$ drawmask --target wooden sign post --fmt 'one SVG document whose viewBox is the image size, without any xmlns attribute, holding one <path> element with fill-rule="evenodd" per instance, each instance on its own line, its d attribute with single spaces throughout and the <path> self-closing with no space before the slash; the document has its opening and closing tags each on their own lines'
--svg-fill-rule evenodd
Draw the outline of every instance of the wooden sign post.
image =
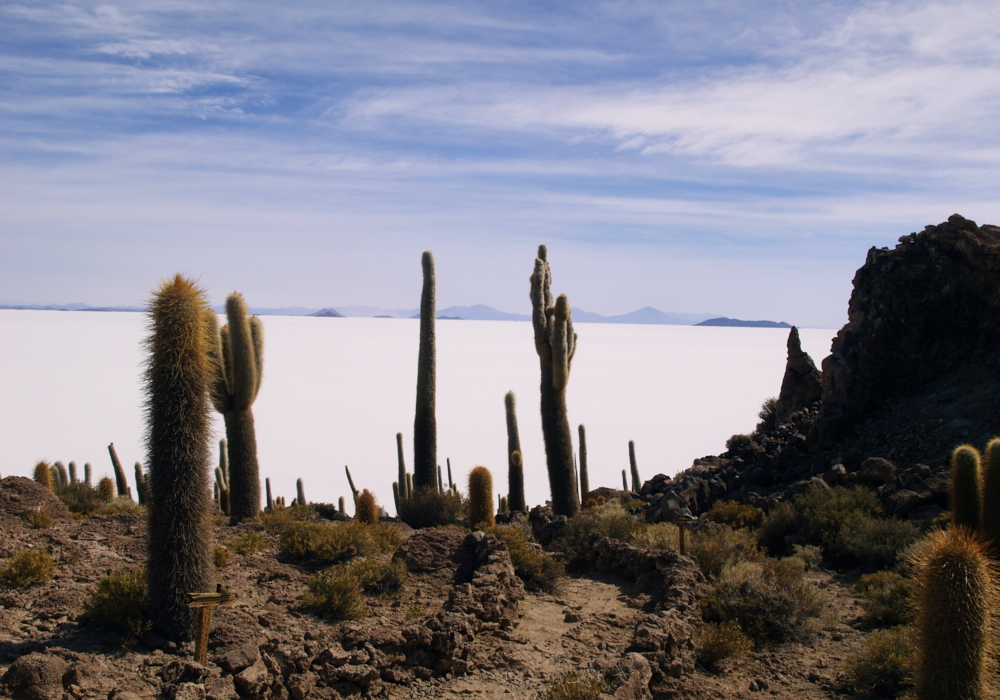
<svg viewBox="0 0 1000 700">
<path fill-rule="evenodd" d="M 682 555 L 686 555 L 685 539 L 685 526 L 692 522 L 694 522 L 698 519 L 690 515 L 684 514 L 676 519 L 676 524 L 678 525 L 679 547 L 679 553 Z"/>
<path fill-rule="evenodd" d="M 206 665 L 209 634 L 212 611 L 215 606 L 230 604 L 237 596 L 229 592 L 219 583 L 215 593 L 188 593 L 189 601 L 188 607 L 199 609 L 199 626 L 195 652 L 197 662 L 202 665 Z"/>
</svg>

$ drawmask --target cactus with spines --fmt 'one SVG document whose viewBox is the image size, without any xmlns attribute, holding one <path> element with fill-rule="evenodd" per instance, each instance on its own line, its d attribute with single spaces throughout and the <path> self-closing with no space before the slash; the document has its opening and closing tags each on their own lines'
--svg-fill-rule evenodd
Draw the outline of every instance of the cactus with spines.
<svg viewBox="0 0 1000 700">
<path fill-rule="evenodd" d="M 147 571 L 149 612 L 157 632 L 170 639 L 185 641 L 192 638 L 195 613 L 188 605 L 188 593 L 215 591 L 209 476 L 211 468 L 209 387 L 213 370 L 210 352 L 214 315 L 208 307 L 204 292 L 182 275 L 162 283 L 150 302 L 150 335 L 145 344 L 149 352 L 145 374 L 147 432 L 146 441 L 150 494 Z"/>
<path fill-rule="evenodd" d="M 508 497 L 506 496 L 501 496 L 499 504 L 499 513 L 505 513 L 509 512 Z"/>
<path fill-rule="evenodd" d="M 444 492 L 443 484 L 442 473 L 440 465 L 437 465 L 437 489 L 440 494 Z"/>
<path fill-rule="evenodd" d="M 394 503 L 397 515 L 399 515 L 400 511 L 400 498 L 399 483 L 394 481 L 392 484 L 392 487 Z"/>
<path fill-rule="evenodd" d="M 961 445 L 954 450 L 951 463 L 950 493 L 953 524 L 967 527 L 971 530 L 979 530 L 983 506 L 982 493 L 982 478 L 980 456 L 977 450 L 970 445 Z"/>
<path fill-rule="evenodd" d="M 66 466 L 60 461 L 56 461 L 54 465 L 58 472 L 60 486 L 65 487 L 69 485 L 70 481 L 68 472 Z"/>
<path fill-rule="evenodd" d="M 303 506 L 307 505 L 307 502 L 305 498 L 303 480 L 299 477 L 296 482 L 296 486 L 297 496 L 298 505 Z"/>
<path fill-rule="evenodd" d="M 215 467 L 215 482 L 219 489 L 219 507 L 223 515 L 230 515 L 230 491 L 226 476 L 221 467 Z"/>
<path fill-rule="evenodd" d="M 1000 546 L 1000 438 L 994 438 L 988 444 L 983 455 L 983 497 L 981 523 L 981 530 L 996 555 Z"/>
<path fill-rule="evenodd" d="M 403 434 L 399 431 L 396 435 L 398 470 L 398 481 L 400 488 L 400 498 L 404 500 L 411 495 L 405 490 L 406 484 L 406 471 L 403 444 Z"/>
<path fill-rule="evenodd" d="M 266 477 L 265 481 L 266 493 L 266 506 L 268 512 L 274 512 L 274 501 L 272 495 L 270 479 Z"/>
<path fill-rule="evenodd" d="M 88 462 L 84 464 L 84 482 L 88 487 L 92 485 L 92 465 Z"/>
<path fill-rule="evenodd" d="M 348 466 L 345 464 L 345 470 L 350 489 L 356 506 L 357 499 L 359 495 L 359 492 L 356 488 L 354 483 Z"/>
<path fill-rule="evenodd" d="M 358 498 L 356 506 L 356 519 L 363 523 L 374 525 L 379 522 L 378 510 L 374 496 L 365 488 Z"/>
<path fill-rule="evenodd" d="M 512 391 L 508 391 L 504 398 L 505 413 L 507 433 L 508 475 L 508 497 L 511 509 L 518 512 L 526 511 L 524 488 L 523 463 L 516 413 L 516 394 Z"/>
<path fill-rule="evenodd" d="M 61 489 L 61 483 L 59 471 L 55 465 L 51 465 L 49 469 L 51 475 L 51 479 L 54 491 Z"/>
<path fill-rule="evenodd" d="M 405 476 L 406 489 L 408 498 L 412 495 L 414 487 L 413 480 L 413 474 L 408 472 Z"/>
<path fill-rule="evenodd" d="M 931 535 L 928 546 L 917 559 L 916 596 L 917 667 L 915 677 L 917 700 L 981 700 L 996 697 L 993 662 L 997 650 L 990 624 L 997 600 L 994 567 L 986 555 L 986 547 L 974 531 L 960 525 Z"/>
<path fill-rule="evenodd" d="M 578 425 L 579 453 L 579 478 L 581 502 L 585 500 L 590 491 L 588 467 L 587 462 L 586 431 L 584 424 Z"/>
<path fill-rule="evenodd" d="M 150 496 L 148 482 L 146 479 L 140 462 L 136 462 L 134 466 L 135 474 L 135 478 L 137 489 L 138 502 L 141 504 L 149 505 L 150 501 Z"/>
<path fill-rule="evenodd" d="M 115 498 L 115 483 L 108 477 L 102 477 L 98 483 L 97 490 L 99 499 L 104 503 L 108 503 Z"/>
<path fill-rule="evenodd" d="M 413 487 L 418 488 L 434 488 L 437 451 L 436 410 L 436 359 L 435 336 L 435 265 L 432 251 L 424 251 L 422 258 L 423 282 L 420 310 L 420 327 L 415 415 L 413 440 L 414 458 Z"/>
<path fill-rule="evenodd" d="M 469 474 L 469 497 L 467 517 L 470 526 L 474 528 L 482 528 L 494 525 L 495 521 L 492 504 L 493 489 L 492 476 L 488 469 L 482 466 L 477 466 Z"/>
<path fill-rule="evenodd" d="M 211 398 L 215 409 L 223 415 L 226 431 L 228 462 L 227 482 L 229 487 L 231 516 L 235 519 L 255 518 L 259 512 L 261 499 L 258 458 L 252 406 L 258 394 L 262 379 L 264 349 L 263 326 L 257 316 L 249 316 L 246 304 L 241 294 L 235 292 L 226 299 L 227 324 L 219 328 L 216 317 L 212 317 L 214 342 L 212 352 L 214 376 L 211 386 Z"/>
<path fill-rule="evenodd" d="M 54 486 L 51 469 L 51 465 L 44 461 L 39 461 L 34 468 L 33 477 L 34 481 L 50 491 L 54 491 Z"/>
<path fill-rule="evenodd" d="M 449 490 L 453 490 L 455 486 L 452 477 L 452 473 L 451 469 L 450 458 L 446 458 L 447 469 L 449 485 Z"/>
<path fill-rule="evenodd" d="M 632 482 L 632 491 L 635 493 L 639 493 L 642 485 L 638 470 L 635 452 L 635 446 L 634 441 L 630 440 L 628 444 L 630 466 Z"/>
<path fill-rule="evenodd" d="M 338 511 L 343 514 L 345 513 L 345 500 L 343 496 L 339 496 L 341 497 L 338 497 Z"/>
<path fill-rule="evenodd" d="M 70 461 L 68 465 L 70 483 L 74 484 L 78 483 L 77 472 L 77 466 L 75 461 Z"/>
<path fill-rule="evenodd" d="M 536 352 L 539 356 L 541 373 L 541 417 L 553 511 L 557 515 L 572 516 L 578 512 L 580 506 L 574 471 L 572 436 L 568 420 L 566 404 L 566 389 L 578 337 L 573 329 L 570 305 L 565 294 L 554 299 L 551 290 L 551 271 L 547 257 L 547 247 L 540 244 L 531 279 L 532 319 Z"/>
<path fill-rule="evenodd" d="M 129 489 L 125 472 L 117 454 L 114 443 L 110 443 L 108 449 L 114 471 L 118 497 L 129 496 Z"/>
<path fill-rule="evenodd" d="M 622 475 L 623 491 L 627 493 L 629 492 L 628 481 L 627 482 L 626 470 L 622 468 Z"/>
</svg>

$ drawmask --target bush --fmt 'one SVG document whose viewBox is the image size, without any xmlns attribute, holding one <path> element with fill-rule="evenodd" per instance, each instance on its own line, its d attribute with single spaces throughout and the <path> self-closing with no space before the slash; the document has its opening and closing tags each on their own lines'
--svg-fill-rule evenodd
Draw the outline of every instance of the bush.
<svg viewBox="0 0 1000 700">
<path fill-rule="evenodd" d="M 561 578 L 566 574 L 561 562 L 530 546 L 525 531 L 516 525 L 509 526 L 497 525 L 486 529 L 487 533 L 495 535 L 507 545 L 516 573 L 528 590 L 554 592 L 558 589 Z"/>
<path fill-rule="evenodd" d="M 300 506 L 296 505 L 289 507 L 276 507 L 273 511 L 260 513 L 258 517 L 266 532 L 270 534 L 278 534 L 293 523 L 316 520 L 316 512 L 308 506 Z"/>
<path fill-rule="evenodd" d="M 238 554 L 246 556 L 267 549 L 271 544 L 264 535 L 257 531 L 250 531 L 244 533 L 225 545 L 228 549 Z"/>
<path fill-rule="evenodd" d="M 759 528 L 763 522 L 764 514 L 762 510 L 750 505 L 744 505 L 736 501 L 715 501 L 710 510 L 703 514 L 702 519 L 727 525 L 735 529 L 752 528 Z"/>
<path fill-rule="evenodd" d="M 55 569 L 55 565 L 48 552 L 40 550 L 22 549 L 7 559 L 6 563 L 0 571 L 0 578 L 10 585 L 18 587 L 28 587 L 44 583 L 51 579 Z"/>
<path fill-rule="evenodd" d="M 779 557 L 788 554 L 791 550 L 792 544 L 789 540 L 801 537 L 801 530 L 803 526 L 794 506 L 789 501 L 783 501 L 770 511 L 765 517 L 757 534 L 758 544 L 771 556 Z"/>
<path fill-rule="evenodd" d="M 638 546 L 659 550 L 679 550 L 679 537 L 678 526 L 673 523 L 662 522 L 656 524 L 648 525 L 632 534 L 630 541 Z"/>
<path fill-rule="evenodd" d="M 37 529 L 47 529 L 51 527 L 53 523 L 52 517 L 44 506 L 39 506 L 25 517 L 25 520 L 33 527 Z"/>
<path fill-rule="evenodd" d="M 126 496 L 121 496 L 115 498 L 108 502 L 103 504 L 91 513 L 91 515 L 102 515 L 107 516 L 121 514 L 140 515 L 144 512 L 143 507 L 136 503 Z"/>
<path fill-rule="evenodd" d="M 96 488 L 92 487 L 81 481 L 58 488 L 56 495 L 67 507 L 72 514 L 89 515 L 104 505 Z"/>
<path fill-rule="evenodd" d="M 803 545 L 795 544 L 792 549 L 793 553 L 792 556 L 802 561 L 807 571 L 815 569 L 822 563 L 822 551 L 818 546 L 812 545 Z"/>
<path fill-rule="evenodd" d="M 865 611 L 862 619 L 872 627 L 894 627 L 909 622 L 911 618 L 911 599 L 909 586 L 905 578 L 897 573 L 886 570 L 862 576 L 854 588 L 865 600 L 864 605 Z"/>
<path fill-rule="evenodd" d="M 423 605 L 417 604 L 413 604 L 407 609 L 406 618 L 408 620 L 418 619 L 425 616 L 427 613 L 427 609 Z"/>
<path fill-rule="evenodd" d="M 909 686 L 915 666 L 915 649 L 912 630 L 908 627 L 901 626 L 886 630 L 875 630 L 865 640 L 862 648 L 850 655 L 845 662 L 844 669 L 853 690 L 857 693 L 873 697 L 894 697 L 901 691 Z"/>
<path fill-rule="evenodd" d="M 715 583 L 714 590 L 701 602 L 704 621 L 717 623 L 736 622 L 744 633 L 759 647 L 771 642 L 780 642 L 807 636 L 811 629 L 806 623 L 811 618 L 819 618 L 826 608 L 821 593 L 814 584 L 803 581 L 804 567 L 802 561 L 792 558 L 780 560 L 747 561 L 725 568 Z"/>
<path fill-rule="evenodd" d="M 98 580 L 93 589 L 89 598 L 84 604 L 84 610 L 87 617 L 105 626 L 126 634 L 131 638 L 139 637 L 149 629 L 149 624 L 144 615 L 148 587 L 145 573 L 142 569 L 135 571 L 111 574 Z"/>
<path fill-rule="evenodd" d="M 629 541 L 635 535 L 645 529 L 645 524 L 629 513 L 616 501 L 610 501 L 595 508 L 582 511 L 570 518 L 560 534 L 555 547 L 566 555 L 567 561 L 572 562 L 579 560 L 585 551 L 591 536 L 595 533 L 625 542 Z"/>
<path fill-rule="evenodd" d="M 902 553 L 910 547 L 920 536 L 920 530 L 911 523 L 890 518 L 878 518 L 858 512 L 853 512 L 845 519 L 836 541 L 830 548 L 829 552 L 835 560 L 876 568 L 892 567 L 896 565 Z"/>
<path fill-rule="evenodd" d="M 734 434 L 725 442 L 728 453 L 738 453 L 750 447 L 752 440 L 752 436 L 745 434 Z"/>
<path fill-rule="evenodd" d="M 771 432 L 776 428 L 776 421 L 777 397 L 770 397 L 764 401 L 758 413 L 759 422 L 755 428 L 754 433 L 756 435 Z"/>
<path fill-rule="evenodd" d="M 453 524 L 460 521 L 464 514 L 464 510 L 461 496 L 455 492 L 449 491 L 442 493 L 438 492 L 436 488 L 425 487 L 415 489 L 410 497 L 399 502 L 399 516 L 401 520 L 416 529 Z"/>
<path fill-rule="evenodd" d="M 610 693 L 613 689 L 612 684 L 604 676 L 594 673 L 589 673 L 580 674 L 572 673 L 563 676 L 551 682 L 546 693 L 542 696 L 542 700 L 595 700 L 603 693 Z"/>
<path fill-rule="evenodd" d="M 222 546 L 216 545 L 213 550 L 213 558 L 214 564 L 217 569 L 225 568 L 228 565 L 230 557 L 230 550 L 227 548 Z"/>
<path fill-rule="evenodd" d="M 725 568 L 733 566 L 741 562 L 762 560 L 764 556 L 757 546 L 755 536 L 746 530 L 733 530 L 725 526 L 715 526 L 690 533 L 687 553 L 697 561 L 704 575 L 711 581 L 716 580 L 722 573 Z"/>
<path fill-rule="evenodd" d="M 339 523 L 293 521 L 282 530 L 279 539 L 279 553 L 284 557 L 291 560 L 319 566 L 337 563 L 354 557 L 393 552 L 402 542 L 402 536 L 398 529 L 386 524 L 368 525 L 355 521 Z"/>
<path fill-rule="evenodd" d="M 363 599 L 363 593 L 383 595 L 390 594 L 400 590 L 407 576 L 405 562 L 397 559 L 385 561 L 364 558 L 326 569 L 307 581 L 309 591 L 303 598 L 304 605 L 333 620 L 358 619 L 368 616 L 368 610 Z"/>
<path fill-rule="evenodd" d="M 705 623 L 694 633 L 698 659 L 707 669 L 715 669 L 718 662 L 725 659 L 744 655 L 753 648 L 753 643 L 742 631 L 738 623 L 734 621 L 729 621 L 721 624 L 711 623 Z"/>
</svg>

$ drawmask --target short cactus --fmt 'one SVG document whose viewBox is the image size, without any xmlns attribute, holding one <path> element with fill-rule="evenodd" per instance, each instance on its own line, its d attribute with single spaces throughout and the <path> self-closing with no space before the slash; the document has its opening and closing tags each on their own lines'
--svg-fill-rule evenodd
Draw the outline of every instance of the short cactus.
<svg viewBox="0 0 1000 700">
<path fill-rule="evenodd" d="M 356 506 L 356 519 L 363 523 L 374 525 L 379 522 L 378 510 L 374 496 L 365 488 L 358 498 Z"/>
<path fill-rule="evenodd" d="M 68 472 L 66 466 L 60 461 L 55 461 L 54 466 L 58 472 L 60 486 L 64 487 L 68 486 L 70 482 Z"/>
<path fill-rule="evenodd" d="M 566 400 L 566 388 L 576 347 L 577 336 L 573 329 L 570 305 L 565 294 L 554 300 L 551 291 L 551 271 L 547 258 L 547 247 L 540 244 L 531 281 L 532 318 L 536 351 L 540 359 L 541 377 L 541 417 L 553 511 L 557 515 L 572 516 L 578 512 L 580 504 L 574 472 L 572 437 L 567 415 Z"/>
<path fill-rule="evenodd" d="M 307 505 L 307 502 L 305 498 L 303 480 L 299 477 L 296 482 L 296 486 L 297 496 L 298 505 L 303 506 Z"/>
<path fill-rule="evenodd" d="M 50 491 L 54 491 L 54 486 L 51 469 L 51 465 L 44 461 L 39 461 L 35 466 L 33 476 L 34 481 Z"/>
<path fill-rule="evenodd" d="M 963 526 L 957 526 L 945 531 L 938 531 L 930 537 L 929 546 L 918 560 L 917 589 L 917 623 L 918 653 L 916 676 L 916 697 L 920 700 L 983 700 L 993 696 L 991 660 L 996 650 L 991 628 L 991 615 L 996 604 L 995 573 L 982 543 L 974 532 Z"/>
<path fill-rule="evenodd" d="M 952 467 L 950 483 L 950 492 L 953 524 L 967 527 L 971 530 L 979 530 L 982 511 L 982 478 L 979 452 L 970 445 L 961 445 L 954 450 L 952 457 Z"/>
<path fill-rule="evenodd" d="M 68 465 L 69 475 L 71 484 L 75 484 L 78 483 L 77 472 L 77 466 L 75 461 L 70 461 Z"/>
<path fill-rule="evenodd" d="M 981 522 L 981 532 L 996 553 L 1000 545 L 1000 438 L 995 438 L 989 442 L 984 452 L 983 477 L 983 498 Z"/>
<path fill-rule="evenodd" d="M 345 500 L 343 496 L 339 496 L 338 499 L 338 510 L 341 514 L 345 514 Z"/>
<path fill-rule="evenodd" d="M 508 391 L 504 398 L 507 434 L 508 474 L 508 496 L 511 509 L 518 512 L 526 511 L 526 506 L 524 490 L 523 457 L 521 450 L 516 414 L 516 396 L 513 391 Z"/>
<path fill-rule="evenodd" d="M 435 487 L 435 467 L 437 463 L 436 397 L 435 299 L 435 266 L 432 251 L 424 251 L 422 256 L 423 284 L 420 311 L 420 333 L 418 357 L 416 403 L 413 439 L 414 455 L 413 484 L 415 488 Z"/>
<path fill-rule="evenodd" d="M 491 526 L 495 524 L 492 502 L 493 491 L 492 476 L 488 469 L 478 465 L 471 472 L 469 476 L 469 487 L 468 518 L 469 525 L 474 528 L 482 528 Z"/>
<path fill-rule="evenodd" d="M 88 487 L 92 485 L 92 465 L 88 462 L 84 464 L 84 482 Z"/>
<path fill-rule="evenodd" d="M 274 512 L 274 501 L 272 495 L 270 479 L 266 477 L 265 481 L 266 495 L 266 507 L 268 512 Z"/>
<path fill-rule="evenodd" d="M 622 469 L 622 475 L 623 491 L 627 493 L 629 492 L 629 488 L 625 469 Z"/>
<path fill-rule="evenodd" d="M 235 292 L 226 299 L 227 325 L 219 328 L 214 313 L 211 318 L 213 339 L 212 353 L 214 374 L 211 389 L 211 399 L 216 410 L 223 415 L 226 429 L 228 460 L 227 482 L 229 486 L 231 515 L 234 519 L 255 518 L 260 510 L 261 495 L 255 431 L 252 406 L 258 394 L 262 380 L 264 343 L 262 322 L 255 316 L 248 316 L 247 306 L 241 294 Z"/>
<path fill-rule="evenodd" d="M 509 512 L 508 500 L 508 496 L 501 496 L 499 500 L 499 513 L 505 513 Z"/>
<path fill-rule="evenodd" d="M 635 493 L 640 493 L 642 484 L 637 465 L 635 453 L 635 446 L 634 441 L 630 440 L 628 444 L 630 465 L 632 482 L 632 491 Z"/>
<path fill-rule="evenodd" d="M 102 477 L 98 483 L 97 490 L 99 499 L 104 503 L 108 503 L 115 498 L 115 483 L 108 477 Z"/>
</svg>

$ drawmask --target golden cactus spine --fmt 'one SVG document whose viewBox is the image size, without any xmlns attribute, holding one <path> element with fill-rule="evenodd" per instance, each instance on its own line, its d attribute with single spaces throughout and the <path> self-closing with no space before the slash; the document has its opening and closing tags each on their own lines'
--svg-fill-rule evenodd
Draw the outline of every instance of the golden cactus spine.
<svg viewBox="0 0 1000 700">
<path fill-rule="evenodd" d="M 257 449 L 252 406 L 258 394 L 262 379 L 264 349 L 263 326 L 257 317 L 248 315 L 247 306 L 241 294 L 235 292 L 226 299 L 227 324 L 219 329 L 216 317 L 212 314 L 213 359 L 214 377 L 211 387 L 211 398 L 216 410 L 223 415 L 226 428 L 228 463 L 227 481 L 230 493 L 230 509 L 233 517 L 239 519 L 257 517 L 261 503 L 261 495 Z"/>
<path fill-rule="evenodd" d="M 181 275 L 164 282 L 154 293 L 149 310 L 151 336 L 145 341 L 149 354 L 146 364 L 145 381 L 147 429 L 146 442 L 151 502 L 149 513 L 147 574 L 149 609 L 155 628 L 167 638 L 185 641 L 193 637 L 194 612 L 188 605 L 187 593 L 214 591 L 215 581 L 211 535 L 209 473 L 211 468 L 208 390 L 213 370 L 210 352 L 214 314 L 209 310 L 203 291 Z"/>
<path fill-rule="evenodd" d="M 102 477 L 98 483 L 97 490 L 99 499 L 104 503 L 108 503 L 115 498 L 115 483 L 108 477 Z"/>
<path fill-rule="evenodd" d="M 554 514 L 570 516 L 577 513 L 580 507 L 574 470 L 572 436 L 568 421 L 566 403 L 566 388 L 576 347 L 577 336 L 573 329 L 570 306 L 565 294 L 553 299 L 551 291 L 551 271 L 547 257 L 547 247 L 540 244 L 531 281 L 532 318 L 536 351 L 540 359 L 541 379 L 540 385 L 542 430 L 546 453 L 546 460 Z"/>
<path fill-rule="evenodd" d="M 952 457 L 952 466 L 950 482 L 950 492 L 953 524 L 966 527 L 972 530 L 979 530 L 983 507 L 982 494 L 982 476 L 979 452 L 970 445 L 961 445 L 954 450 Z"/>
<path fill-rule="evenodd" d="M 356 506 L 356 518 L 363 523 L 374 525 L 379 522 L 377 505 L 374 496 L 365 488 L 358 498 Z"/>
<path fill-rule="evenodd" d="M 474 528 L 488 527 L 495 524 L 494 513 L 492 503 L 493 491 L 492 476 L 488 469 L 482 466 L 477 466 L 469 473 L 469 490 L 468 517 L 469 525 Z"/>
<path fill-rule="evenodd" d="M 54 486 L 51 469 L 51 465 L 44 461 L 39 461 L 34 468 L 33 477 L 34 481 L 50 491 L 54 491 Z"/>
</svg>

